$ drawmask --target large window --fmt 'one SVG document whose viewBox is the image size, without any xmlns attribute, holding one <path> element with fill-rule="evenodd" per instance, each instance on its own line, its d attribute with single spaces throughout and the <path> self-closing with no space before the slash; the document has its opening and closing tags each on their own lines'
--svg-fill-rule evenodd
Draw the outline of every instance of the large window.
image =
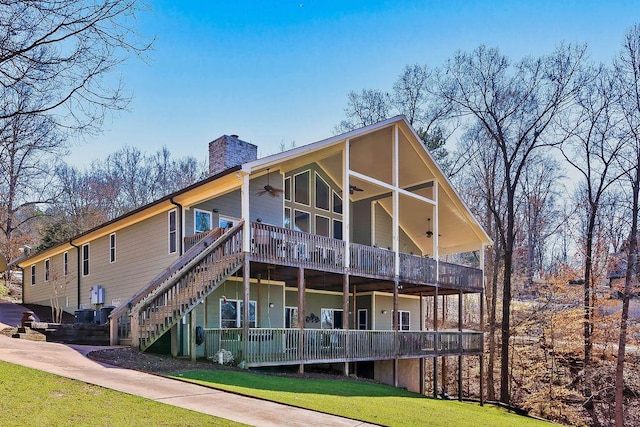
<svg viewBox="0 0 640 427">
<path fill-rule="evenodd" d="M 334 190 L 333 195 L 333 212 L 337 214 L 341 214 L 343 213 L 342 208 L 342 199 Z"/>
<path fill-rule="evenodd" d="M 168 252 L 173 253 L 177 252 L 177 210 L 174 209 L 168 212 Z"/>
<path fill-rule="evenodd" d="M 302 204 L 308 206 L 310 205 L 310 171 L 306 171 L 301 173 L 294 176 L 294 202 Z"/>
<path fill-rule="evenodd" d="M 310 213 L 302 211 L 294 210 L 294 216 L 295 214 L 294 223 L 294 228 L 296 231 L 300 231 L 304 232 L 309 233 L 311 232 L 310 227 Z"/>
<path fill-rule="evenodd" d="M 342 329 L 343 317 L 343 311 L 338 309 L 329 309 L 321 308 L 321 329 Z"/>
<path fill-rule="evenodd" d="M 285 307 L 285 328 L 297 328 L 298 314 L 298 312 L 297 307 Z"/>
<path fill-rule="evenodd" d="M 220 299 L 220 324 L 221 328 L 241 328 L 242 326 L 244 302 L 240 300 L 236 300 Z M 249 312 L 249 327 L 256 327 L 256 301 L 250 301 Z"/>
<path fill-rule="evenodd" d="M 284 228 L 286 228 L 290 229 L 291 227 L 291 208 L 287 207 L 285 207 L 284 210 Z"/>
<path fill-rule="evenodd" d="M 322 179 L 317 172 L 315 175 L 315 188 L 316 192 L 315 197 L 315 202 L 316 208 L 328 211 L 330 210 L 330 199 L 331 191 L 329 185 Z"/>
<path fill-rule="evenodd" d="M 50 259 L 45 259 L 44 264 L 44 281 L 47 282 L 49 281 L 50 275 Z"/>
<path fill-rule="evenodd" d="M 194 209 L 194 232 L 197 233 L 203 232 L 211 230 L 212 222 L 212 213 L 210 212 L 198 209 Z"/>
<path fill-rule="evenodd" d="M 284 199 L 287 201 L 291 201 L 291 177 L 287 177 L 284 181 Z"/>
<path fill-rule="evenodd" d="M 116 262 L 116 233 L 112 233 L 109 237 L 110 247 L 110 263 L 112 263 Z"/>
<path fill-rule="evenodd" d="M 82 246 L 82 275 L 84 276 L 88 276 L 89 274 L 89 261 L 90 251 L 89 244 L 86 244 Z"/>
<path fill-rule="evenodd" d="M 336 239 L 342 240 L 343 236 L 343 225 L 342 221 L 333 219 L 333 238 Z"/>
<path fill-rule="evenodd" d="M 36 283 L 36 268 L 35 264 L 31 266 L 31 285 L 35 285 Z"/>
<path fill-rule="evenodd" d="M 315 234 L 321 236 L 330 237 L 330 219 L 322 216 L 316 215 L 315 218 Z"/>
</svg>

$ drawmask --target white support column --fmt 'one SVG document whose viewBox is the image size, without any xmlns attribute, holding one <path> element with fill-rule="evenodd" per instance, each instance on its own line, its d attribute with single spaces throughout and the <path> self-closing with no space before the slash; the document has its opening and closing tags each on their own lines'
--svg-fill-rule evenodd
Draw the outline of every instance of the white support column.
<svg viewBox="0 0 640 427">
<path fill-rule="evenodd" d="M 398 190 L 399 184 L 399 132 L 398 125 L 395 124 L 393 134 L 392 170 L 392 183 L 394 187 L 392 195 L 393 199 L 392 218 L 392 242 L 394 254 L 395 276 L 399 276 L 400 270 L 400 262 L 399 251 L 400 247 L 399 238 L 399 194 Z"/>
<path fill-rule="evenodd" d="M 434 199 L 436 203 L 433 209 L 433 258 L 437 261 L 436 268 L 436 278 L 439 282 L 439 212 L 439 182 L 434 179 L 433 192 Z"/>
<path fill-rule="evenodd" d="M 250 216 L 249 203 L 250 199 L 249 184 L 249 174 L 244 172 L 242 178 L 243 180 L 241 190 L 241 214 L 244 221 L 243 230 L 243 252 L 250 252 L 251 248 L 250 223 Z"/>
<path fill-rule="evenodd" d="M 342 193 L 343 197 L 343 239 L 345 243 L 344 263 L 344 267 L 348 268 L 350 264 L 350 204 L 349 195 L 350 183 L 349 179 L 350 163 L 350 140 L 346 139 L 343 151 L 343 166 L 342 177 L 343 189 Z"/>
</svg>

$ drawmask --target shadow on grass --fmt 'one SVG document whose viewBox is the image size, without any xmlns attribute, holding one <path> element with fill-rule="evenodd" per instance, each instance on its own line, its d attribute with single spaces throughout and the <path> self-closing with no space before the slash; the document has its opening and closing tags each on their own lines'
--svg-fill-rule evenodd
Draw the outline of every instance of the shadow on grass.
<svg viewBox="0 0 640 427">
<path fill-rule="evenodd" d="M 207 370 L 171 373 L 171 376 L 184 379 L 200 381 L 211 384 L 212 386 L 221 385 L 240 388 L 255 389 L 274 392 L 281 392 L 299 394 L 317 394 L 347 397 L 361 396 L 372 397 L 395 397 L 432 398 L 415 393 L 385 385 L 343 377 L 333 377 L 325 379 L 315 378 L 299 378 L 286 375 L 275 375 L 251 372 Z"/>
</svg>

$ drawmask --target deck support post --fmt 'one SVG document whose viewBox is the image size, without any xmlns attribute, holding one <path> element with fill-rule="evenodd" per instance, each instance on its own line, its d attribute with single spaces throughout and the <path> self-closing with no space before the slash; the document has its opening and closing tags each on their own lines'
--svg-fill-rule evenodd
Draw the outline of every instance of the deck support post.
<svg viewBox="0 0 640 427">
<path fill-rule="evenodd" d="M 438 395 L 438 379 L 437 381 L 438 369 L 437 363 L 438 357 L 436 356 L 434 357 L 433 358 L 433 396 L 435 399 Z"/>
<path fill-rule="evenodd" d="M 458 372 L 458 400 L 462 402 L 462 389 L 463 385 L 462 372 L 462 358 L 463 344 L 462 340 L 463 336 L 462 332 L 463 318 L 463 295 L 462 290 L 459 290 L 458 295 L 458 321 L 459 339 Z"/>
<path fill-rule="evenodd" d="M 242 313 L 242 342 L 243 360 L 246 364 L 249 352 L 249 338 L 250 316 L 250 258 L 249 254 L 245 253 L 243 264 L 243 303 L 244 309 Z"/>
<path fill-rule="evenodd" d="M 196 359 L 196 314 L 194 308 L 189 314 L 190 325 L 189 328 L 189 354 L 190 360 L 195 361 Z"/>
<path fill-rule="evenodd" d="M 349 329 L 349 318 L 350 320 L 349 311 L 349 274 L 345 273 L 343 276 L 343 309 L 342 326 L 343 330 L 348 331 Z M 349 351 L 350 347 L 350 338 L 348 334 L 345 337 L 345 348 L 347 352 L 346 356 L 350 357 Z M 347 376 L 349 375 L 349 362 L 345 360 L 344 365 L 344 375 Z"/>
<path fill-rule="evenodd" d="M 426 358 L 423 357 L 419 359 L 419 379 L 420 377 L 419 391 L 421 395 L 425 395 L 426 392 L 425 387 L 425 370 Z M 421 321 L 420 324 L 420 331 L 424 331 L 426 329 L 426 325 L 425 302 L 424 297 L 422 293 L 420 293 L 420 302 L 419 300 L 420 309 L 419 307 Z"/>
<path fill-rule="evenodd" d="M 435 357 L 433 357 L 433 397 L 438 397 L 438 389 L 437 372 L 438 374 L 437 363 L 438 355 L 440 352 L 440 342 L 438 330 L 438 288 L 437 284 L 434 290 L 433 305 L 433 328 L 435 335 L 434 343 Z"/>
<path fill-rule="evenodd" d="M 399 348 L 399 341 L 398 337 L 399 325 L 398 298 L 399 279 L 397 275 L 394 280 L 393 297 L 393 329 L 395 332 L 395 353 L 398 354 Z M 393 362 L 393 379 L 394 387 L 398 387 L 398 358 L 395 358 Z"/>
<path fill-rule="evenodd" d="M 178 327 L 179 323 L 176 323 L 171 327 L 170 331 L 171 349 L 170 349 L 172 358 L 176 358 L 178 355 L 179 348 L 178 343 Z"/>
<path fill-rule="evenodd" d="M 137 312 L 135 313 L 131 313 L 130 318 L 130 326 L 132 343 L 131 346 L 136 348 L 140 348 L 139 331 L 138 319 L 139 313 Z"/>
<path fill-rule="evenodd" d="M 304 337 L 303 332 L 305 315 L 304 317 L 305 309 L 305 294 L 304 271 L 304 267 L 298 267 L 298 276 L 297 280 L 298 290 L 298 305 L 297 309 L 298 311 L 297 328 L 299 329 L 298 350 L 298 356 L 301 361 L 303 359 L 304 349 Z M 304 363 L 300 363 L 298 371 L 300 373 L 304 373 Z"/>
<path fill-rule="evenodd" d="M 483 406 L 484 404 L 484 334 L 481 346 L 480 361 L 480 405 Z M 480 292 L 480 331 L 484 332 L 484 313 L 485 309 L 484 307 L 485 297 L 484 292 Z M 481 252 L 484 253 L 484 251 Z M 484 281 L 484 275 L 483 278 Z"/>
</svg>

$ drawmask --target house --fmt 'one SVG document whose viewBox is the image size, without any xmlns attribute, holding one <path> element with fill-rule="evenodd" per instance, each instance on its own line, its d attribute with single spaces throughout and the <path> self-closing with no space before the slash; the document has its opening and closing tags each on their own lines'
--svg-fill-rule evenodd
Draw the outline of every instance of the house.
<svg viewBox="0 0 640 427">
<path fill-rule="evenodd" d="M 257 147 L 234 136 L 224 136 L 210 143 L 210 177 L 22 261 L 25 303 L 57 304 L 67 311 L 115 306 L 110 318 L 112 343 L 137 346 L 142 350 L 165 344 L 174 356 L 212 357 L 222 349 L 231 351 L 236 362 L 248 367 L 296 365 L 302 371 L 308 364 L 330 366 L 424 393 L 427 359 L 433 368 L 433 394 L 438 393 L 438 357 L 458 356 L 458 390 L 462 390 L 462 357 L 477 357 L 482 370 L 483 335 L 482 331 L 484 249 L 491 241 L 402 115 L 366 127 L 256 160 Z M 441 260 L 455 254 L 474 254 L 475 266 L 464 266 Z M 446 296 L 458 299 L 457 320 L 446 319 Z M 465 307 L 463 295 L 475 297 L 476 304 Z M 471 309 L 476 321 L 466 320 Z"/>
</svg>

